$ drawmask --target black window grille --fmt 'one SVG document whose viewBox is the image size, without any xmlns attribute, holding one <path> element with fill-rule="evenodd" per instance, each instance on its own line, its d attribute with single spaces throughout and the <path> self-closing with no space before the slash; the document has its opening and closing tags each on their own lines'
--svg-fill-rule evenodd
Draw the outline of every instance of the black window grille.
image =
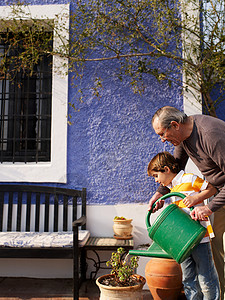
<svg viewBox="0 0 225 300">
<path fill-rule="evenodd" d="M 50 161 L 51 151 L 51 122 L 52 100 L 52 56 L 43 54 L 33 68 L 32 74 L 23 69 L 18 69 L 10 59 L 10 62 L 7 71 L 13 73 L 13 78 L 9 78 L 8 74 L 0 75 L 0 163 L 7 162 L 33 162 Z M 21 47 L 13 48 L 8 44 L 2 33 L 0 41 L 0 55 L 3 57 L 7 52 L 7 57 L 15 57 L 19 51 L 22 51 Z M 52 43 L 48 47 L 52 47 Z"/>
</svg>

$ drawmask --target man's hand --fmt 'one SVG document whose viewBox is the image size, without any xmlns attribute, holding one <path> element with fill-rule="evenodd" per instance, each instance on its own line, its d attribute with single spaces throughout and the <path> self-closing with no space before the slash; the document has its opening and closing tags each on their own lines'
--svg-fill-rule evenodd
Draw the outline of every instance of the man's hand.
<svg viewBox="0 0 225 300">
<path fill-rule="evenodd" d="M 150 211 L 152 207 L 153 204 L 162 196 L 164 195 L 160 194 L 162 193 L 156 192 L 152 197 L 149 202 L 149 205 L 148 210 Z M 164 200 L 159 200 L 156 204 L 153 210 L 153 213 L 157 211 L 158 209 L 162 208 L 164 204 Z"/>
<path fill-rule="evenodd" d="M 191 211 L 190 215 L 192 219 L 197 220 L 203 221 L 207 221 L 208 220 L 208 216 L 210 216 L 213 212 L 209 209 L 207 205 L 205 206 L 201 206 L 195 207 L 193 211 Z"/>
</svg>

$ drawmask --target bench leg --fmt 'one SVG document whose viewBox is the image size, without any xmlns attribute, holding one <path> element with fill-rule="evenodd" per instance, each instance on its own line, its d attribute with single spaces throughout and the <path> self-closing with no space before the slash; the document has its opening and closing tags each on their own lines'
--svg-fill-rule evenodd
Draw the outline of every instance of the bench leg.
<svg viewBox="0 0 225 300">
<path fill-rule="evenodd" d="M 86 251 L 83 247 L 81 250 L 80 264 L 81 274 L 81 282 L 84 282 L 86 279 L 86 271 L 87 267 L 86 260 Z"/>
<path fill-rule="evenodd" d="M 73 233 L 73 254 L 73 299 L 75 300 L 79 300 L 79 286 L 80 288 L 79 281 L 79 256 L 80 254 L 78 246 L 78 227 L 76 227 Z"/>
<path fill-rule="evenodd" d="M 79 264 L 77 258 L 78 258 L 78 254 L 77 257 L 74 258 L 74 264 L 73 268 L 74 266 L 73 275 L 73 299 L 75 300 L 79 300 Z"/>
</svg>

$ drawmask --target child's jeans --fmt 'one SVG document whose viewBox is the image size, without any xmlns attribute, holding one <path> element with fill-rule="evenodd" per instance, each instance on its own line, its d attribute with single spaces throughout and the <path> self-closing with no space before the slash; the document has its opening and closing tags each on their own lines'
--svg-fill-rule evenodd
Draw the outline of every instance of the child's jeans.
<svg viewBox="0 0 225 300">
<path fill-rule="evenodd" d="M 181 264 L 183 280 L 184 290 L 187 300 L 220 300 L 220 291 L 218 275 L 215 267 L 212 255 L 211 246 L 209 242 L 205 243 L 201 243 L 196 247 L 194 249 L 190 256 L 183 262 Z"/>
</svg>

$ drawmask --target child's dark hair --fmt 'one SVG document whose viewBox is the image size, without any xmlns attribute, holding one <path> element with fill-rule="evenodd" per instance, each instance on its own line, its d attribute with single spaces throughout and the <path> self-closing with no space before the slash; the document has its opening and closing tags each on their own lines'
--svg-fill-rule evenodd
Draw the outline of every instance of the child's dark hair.
<svg viewBox="0 0 225 300">
<path fill-rule="evenodd" d="M 159 153 L 152 158 L 148 166 L 148 168 L 147 172 L 149 176 L 152 176 L 152 172 L 156 171 L 157 172 L 165 172 L 165 166 L 166 166 L 174 173 L 178 173 L 180 170 L 179 166 L 175 159 L 173 155 L 172 155 L 168 152 L 164 151 Z"/>
</svg>

